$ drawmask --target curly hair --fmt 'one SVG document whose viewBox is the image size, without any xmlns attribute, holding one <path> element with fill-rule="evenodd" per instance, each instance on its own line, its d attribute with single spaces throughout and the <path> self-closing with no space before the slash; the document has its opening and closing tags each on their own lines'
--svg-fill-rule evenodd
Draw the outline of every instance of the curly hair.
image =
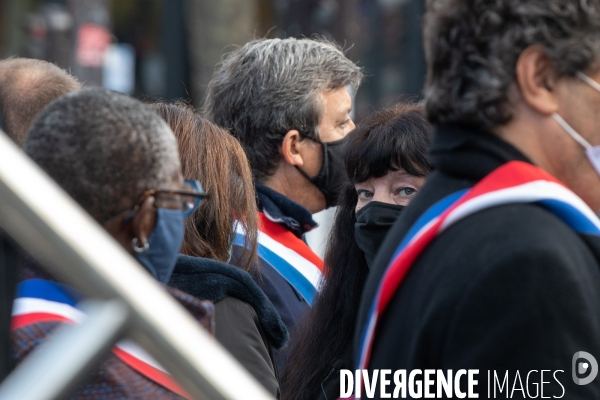
<svg viewBox="0 0 600 400">
<path fill-rule="evenodd" d="M 516 63 L 521 53 L 529 46 L 540 45 L 552 62 L 556 77 L 572 76 L 578 71 L 584 71 L 592 66 L 597 59 L 600 48 L 600 1 L 596 0 L 428 0 L 424 24 L 424 45 L 428 68 L 425 92 L 426 113 L 431 122 L 445 124 L 450 123 L 487 130 L 509 122 L 512 117 L 509 101 L 509 93 L 515 78 Z"/>
<path fill-rule="evenodd" d="M 24 151 L 80 205 L 99 222 L 103 223 L 134 204 L 145 190 L 164 187 L 172 181 L 174 174 L 181 170 L 176 141 L 171 130 L 159 116 L 139 101 L 124 95 L 98 88 L 88 88 L 68 94 L 51 103 L 38 115 L 27 133 L 23 146 Z"/>
<path fill-rule="evenodd" d="M 363 76 L 360 68 L 347 58 L 342 50 L 336 45 L 323 39 L 261 39 L 252 41 L 227 55 L 218 67 L 208 87 L 203 111 L 208 119 L 230 131 L 241 143 L 249 159 L 255 181 L 261 183 L 273 174 L 281 157 L 279 149 L 286 133 L 294 128 L 306 136 L 317 139 L 319 134 L 317 128 L 323 112 L 320 95 L 322 91 L 350 86 L 357 90 Z"/>
</svg>

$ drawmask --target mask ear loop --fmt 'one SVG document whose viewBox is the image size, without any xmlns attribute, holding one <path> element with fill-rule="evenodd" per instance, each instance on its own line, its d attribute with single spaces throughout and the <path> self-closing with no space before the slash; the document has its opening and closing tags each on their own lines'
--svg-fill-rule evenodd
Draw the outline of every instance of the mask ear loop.
<svg viewBox="0 0 600 400">
<path fill-rule="evenodd" d="M 552 117 L 557 121 L 562 128 L 566 131 L 581 145 L 588 150 L 592 148 L 591 144 L 586 140 L 569 125 L 561 116 L 556 113 L 552 113 Z"/>
<path fill-rule="evenodd" d="M 577 77 L 589 85 L 599 92 L 600 92 L 600 84 L 583 73 L 579 71 L 575 73 Z"/>
<path fill-rule="evenodd" d="M 315 182 L 324 172 L 324 168 L 326 168 L 327 156 L 326 151 L 327 153 L 327 143 L 321 141 L 316 139 L 312 138 L 306 134 L 300 133 L 300 136 L 304 138 L 320 144 L 322 148 L 323 155 L 322 160 L 322 164 L 321 168 L 316 176 L 311 177 L 301 168 L 295 165 L 295 167 L 301 174 L 306 179 L 313 184 L 315 184 Z"/>
</svg>

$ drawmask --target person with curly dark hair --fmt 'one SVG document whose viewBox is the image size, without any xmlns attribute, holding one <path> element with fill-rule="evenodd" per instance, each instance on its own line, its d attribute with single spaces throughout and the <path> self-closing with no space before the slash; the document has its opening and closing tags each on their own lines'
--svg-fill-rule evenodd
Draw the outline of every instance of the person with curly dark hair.
<svg viewBox="0 0 600 400">
<path fill-rule="evenodd" d="M 348 178 L 337 203 L 338 207 L 330 235 L 324 259 L 327 279 L 318 298 L 297 332 L 290 350 L 289 360 L 282 374 L 282 393 L 285 400 L 320 400 L 335 399 L 339 388 L 339 369 L 352 369 L 352 336 L 362 289 L 380 244 L 397 218 L 419 191 L 433 167 L 428 151 L 433 129 L 426 119 L 421 104 L 401 103 L 395 106 L 375 112 L 348 135 L 345 156 L 345 167 Z"/>
<path fill-rule="evenodd" d="M 168 283 L 175 267 L 184 237 L 184 222 L 209 195 L 200 188 L 197 182 L 184 181 L 179 160 L 177 141 L 168 125 L 154 112 L 138 100 L 102 88 L 87 88 L 67 94 L 52 102 L 39 113 L 28 130 L 23 146 L 24 152 L 112 237 L 119 246 L 137 260 L 140 267 L 162 284 Z M 27 255 L 19 254 L 17 261 L 18 284 L 11 323 L 11 356 L 18 367 L 35 351 L 44 351 L 43 346 L 64 326 L 80 323 L 86 312 L 80 308 L 87 295 L 47 273 L 35 260 L 35 254 Z M 185 394 L 181 387 L 162 371 L 162 367 L 132 341 L 121 339 L 96 367 L 85 373 L 85 378 L 70 395 L 69 399 L 181 399 Z M 166 290 L 210 332 L 214 334 L 214 305 L 166 285 Z M 67 209 L 60 216 L 71 218 Z M 136 286 L 135 280 L 121 283 Z M 42 194 L 39 202 L 45 202 Z"/>
<path fill-rule="evenodd" d="M 364 288 L 355 335 L 355 368 L 372 371 L 418 371 L 417 379 L 406 383 L 411 397 L 433 397 L 430 393 L 454 397 L 469 390 L 481 398 L 510 398 L 523 395 L 575 399 L 600 398 L 600 384 L 593 363 L 579 359 L 583 351 L 600 358 L 600 222 L 596 216 L 600 209 L 600 131 L 597 118 L 600 105 L 600 0 L 428 0 L 424 24 L 424 44 L 428 69 L 425 93 L 426 116 L 437 126 L 430 153 L 436 169 L 394 226 L 381 247 Z M 479 371 L 474 376 L 454 375 L 451 388 L 440 383 L 440 374 L 457 373 L 459 369 Z M 374 398 L 385 398 L 385 388 L 376 384 Z M 590 373 L 582 373 L 592 364 Z"/>
</svg>

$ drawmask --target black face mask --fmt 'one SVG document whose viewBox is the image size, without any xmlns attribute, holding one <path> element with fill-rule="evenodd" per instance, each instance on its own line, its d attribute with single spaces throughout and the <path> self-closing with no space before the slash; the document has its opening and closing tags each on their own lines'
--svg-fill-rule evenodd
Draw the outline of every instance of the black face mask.
<svg viewBox="0 0 600 400">
<path fill-rule="evenodd" d="M 302 175 L 318 188 L 324 194 L 326 201 L 326 208 L 334 206 L 340 193 L 345 177 L 344 152 L 345 150 L 346 138 L 331 142 L 320 142 L 314 139 L 306 137 L 321 144 L 323 149 L 323 158 L 321 167 L 319 172 L 316 177 L 311 177 L 304 171 L 300 168 L 296 167 Z"/>
<path fill-rule="evenodd" d="M 382 202 L 372 201 L 356 213 L 355 234 L 355 239 L 359 248 L 364 252 L 367 263 L 370 269 L 380 246 L 388 232 L 397 219 L 400 213 L 406 206 L 384 203 Z"/>
</svg>

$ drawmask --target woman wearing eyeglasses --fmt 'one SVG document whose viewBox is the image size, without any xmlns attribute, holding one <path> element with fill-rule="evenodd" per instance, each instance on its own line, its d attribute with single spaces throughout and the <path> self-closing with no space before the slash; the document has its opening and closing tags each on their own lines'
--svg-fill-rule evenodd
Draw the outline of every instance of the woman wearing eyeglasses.
<svg viewBox="0 0 600 400">
<path fill-rule="evenodd" d="M 246 272 L 256 257 L 257 239 L 257 217 L 255 197 L 249 165 L 241 145 L 229 133 L 199 116 L 191 107 L 181 103 L 173 104 L 158 103 L 151 106 L 171 127 L 178 141 L 181 162 L 184 175 L 199 180 L 211 197 L 201 203 L 199 207 L 186 222 L 185 237 L 180 258 L 169 284 L 200 299 L 212 300 L 215 304 L 216 338 L 273 396 L 279 397 L 279 383 L 271 352 L 272 348 L 280 348 L 287 340 L 288 336 L 286 328 L 272 304 Z M 243 268 L 238 268 L 225 263 L 229 261 L 237 224 L 246 231 L 246 249 L 238 263 Z"/>
</svg>

